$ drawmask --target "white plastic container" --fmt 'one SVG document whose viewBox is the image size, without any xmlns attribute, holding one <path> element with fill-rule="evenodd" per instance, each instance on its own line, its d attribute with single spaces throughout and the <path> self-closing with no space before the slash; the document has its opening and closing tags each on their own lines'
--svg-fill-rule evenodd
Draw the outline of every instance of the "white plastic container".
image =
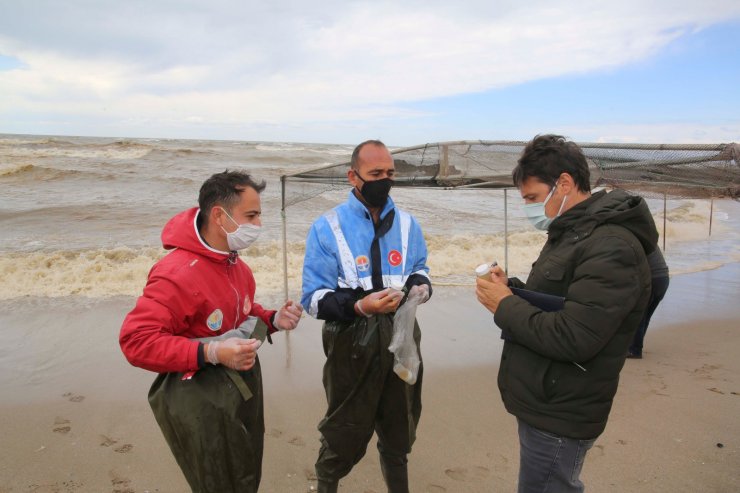
<svg viewBox="0 0 740 493">
<path fill-rule="evenodd" d="M 496 265 L 495 263 L 493 264 L 484 263 L 479 265 L 475 270 L 476 276 L 480 278 L 488 281 L 492 281 L 492 275 L 490 271 L 492 265 Z"/>
</svg>

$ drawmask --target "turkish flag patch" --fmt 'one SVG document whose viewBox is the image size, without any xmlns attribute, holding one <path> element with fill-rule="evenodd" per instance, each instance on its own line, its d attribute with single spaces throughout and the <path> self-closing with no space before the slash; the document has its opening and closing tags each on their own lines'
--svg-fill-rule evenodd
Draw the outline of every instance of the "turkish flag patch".
<svg viewBox="0 0 740 493">
<path fill-rule="evenodd" d="M 390 265 L 395 267 L 396 266 L 400 265 L 402 261 L 402 257 L 401 253 L 397 250 L 391 250 L 388 255 L 388 261 Z"/>
</svg>

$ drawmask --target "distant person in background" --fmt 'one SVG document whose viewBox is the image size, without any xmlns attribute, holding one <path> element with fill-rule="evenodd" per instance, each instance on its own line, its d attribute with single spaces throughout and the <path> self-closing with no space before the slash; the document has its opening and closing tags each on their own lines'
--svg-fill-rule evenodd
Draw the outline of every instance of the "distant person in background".
<svg viewBox="0 0 740 493">
<path fill-rule="evenodd" d="M 628 349 L 627 358 L 638 359 L 642 359 L 644 337 L 649 325 L 652 316 L 657 307 L 664 297 L 667 291 L 669 284 L 669 270 L 664 258 L 660 249 L 656 246 L 655 251 L 648 256 L 647 259 L 651 270 L 652 286 L 648 306 L 642 319 L 635 333 L 632 343 Z"/>
<path fill-rule="evenodd" d="M 325 321 L 322 332 L 326 360 L 323 379 L 329 408 L 318 427 L 321 434 L 321 445 L 316 465 L 319 493 L 335 493 L 339 483 L 362 458 L 373 433 L 377 433 L 381 468 L 389 493 L 408 493 L 407 454 L 411 452 L 421 411 L 422 362 L 415 384 L 406 383 L 393 371 L 394 355 L 388 349 L 393 333 L 394 314 L 402 301 L 402 291 L 388 289 L 393 285 L 402 286 L 409 295 L 427 301 L 432 291 L 426 263 L 427 249 L 421 229 L 415 218 L 397 207 L 389 196 L 395 174 L 394 159 L 381 141 L 373 140 L 360 143 L 353 152 L 347 178 L 352 186 L 347 201 L 326 213 L 314 222 L 308 234 L 304 264 L 302 301 L 311 316 Z M 421 334 L 418 324 L 414 323 L 414 338 L 418 352 Z"/>
<path fill-rule="evenodd" d="M 647 306 L 651 279 L 647 256 L 656 246 L 658 235 L 652 216 L 644 200 L 620 190 L 591 193 L 588 163 L 580 147 L 558 135 L 541 135 L 527 144 L 513 172 L 513 180 L 525 202 L 525 212 L 535 228 L 547 231 L 548 238 L 525 283 L 516 278 L 508 278 L 499 266 L 491 267 L 492 281 L 478 277 L 476 293 L 480 302 L 491 312 L 505 339 L 498 376 L 498 385 L 506 409 L 517 418 L 520 447 L 518 493 L 583 492 L 584 486 L 579 477 L 587 452 L 605 429 L 628 348 Z M 563 298 L 559 311 L 547 311 L 512 293 L 511 286 Z"/>
<path fill-rule="evenodd" d="M 255 301 L 256 284 L 251 269 L 238 256 L 237 251 L 248 247 L 258 237 L 261 227 L 260 193 L 266 185 L 253 181 L 249 174 L 237 170 L 212 175 L 200 188 L 199 208 L 192 208 L 173 217 L 164 227 L 162 237 L 164 248 L 172 251 L 152 267 L 143 294 L 124 321 L 120 333 L 120 345 L 125 356 L 132 365 L 159 373 L 149 392 L 149 401 L 157 421 L 174 456 L 194 493 L 256 493 L 260 484 L 264 433 L 263 398 L 261 372 L 257 351 L 264 337 L 271 341 L 270 332 L 295 329 L 301 315 L 301 306 L 289 301 L 278 311 L 265 309 Z"/>
</svg>

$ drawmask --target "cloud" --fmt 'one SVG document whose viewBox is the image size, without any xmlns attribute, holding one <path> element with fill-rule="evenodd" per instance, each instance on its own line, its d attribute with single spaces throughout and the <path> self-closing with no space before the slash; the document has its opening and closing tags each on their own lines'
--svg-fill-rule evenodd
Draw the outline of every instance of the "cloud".
<svg viewBox="0 0 740 493">
<path fill-rule="evenodd" d="M 19 60 L 22 66 L 0 72 L 0 92 L 13 95 L 0 101 L 0 121 L 34 114 L 45 119 L 94 119 L 110 123 L 147 122 L 155 130 L 157 125 L 293 125 L 420 116 L 408 103 L 494 89 L 562 75 L 608 70 L 650 57 L 679 37 L 740 14 L 737 1 L 594 1 L 584 8 L 582 2 L 456 2 L 422 1 L 402 2 L 327 1 L 322 3 L 293 1 L 260 2 L 214 1 L 206 3 L 193 1 L 151 2 L 16 2 L 6 5 L 0 23 L 0 55 Z"/>
<path fill-rule="evenodd" d="M 628 143 L 657 143 L 714 144 L 736 142 L 740 141 L 740 121 L 722 123 L 706 123 L 684 122 L 625 124 L 614 124 L 579 126 L 565 126 L 557 130 L 559 132 L 581 142 Z"/>
</svg>

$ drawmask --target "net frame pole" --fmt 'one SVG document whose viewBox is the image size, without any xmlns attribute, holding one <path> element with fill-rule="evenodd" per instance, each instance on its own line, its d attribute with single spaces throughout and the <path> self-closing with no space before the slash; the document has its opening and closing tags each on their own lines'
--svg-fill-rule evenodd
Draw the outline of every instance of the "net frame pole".
<svg viewBox="0 0 740 493">
<path fill-rule="evenodd" d="M 285 204 L 285 199 L 286 185 L 285 181 L 286 177 L 284 175 L 280 177 L 281 181 L 281 206 L 282 240 L 283 274 L 283 286 L 284 298 L 287 302 L 288 298 L 287 263 L 287 218 Z"/>
<path fill-rule="evenodd" d="M 713 209 L 713 203 L 714 201 L 712 196 L 710 199 L 710 204 L 709 223 L 709 229 L 708 236 L 711 237 L 712 229 Z"/>
<path fill-rule="evenodd" d="M 286 184 L 286 178 L 283 174 L 281 177 L 281 211 L 282 233 L 283 273 L 284 303 L 289 299 L 288 293 L 287 252 L 287 216 L 285 204 Z M 286 353 L 286 368 L 290 368 L 291 358 L 290 331 L 286 331 L 285 335 L 286 339 L 286 343 L 285 347 Z"/>
<path fill-rule="evenodd" d="M 504 193 L 504 266 L 505 272 L 508 276 L 508 199 L 507 190 L 505 187 L 503 191 Z"/>
<path fill-rule="evenodd" d="M 445 178 L 449 175 L 449 145 L 441 145 L 440 161 L 439 166 L 440 173 L 439 174 L 440 177 Z"/>
</svg>

